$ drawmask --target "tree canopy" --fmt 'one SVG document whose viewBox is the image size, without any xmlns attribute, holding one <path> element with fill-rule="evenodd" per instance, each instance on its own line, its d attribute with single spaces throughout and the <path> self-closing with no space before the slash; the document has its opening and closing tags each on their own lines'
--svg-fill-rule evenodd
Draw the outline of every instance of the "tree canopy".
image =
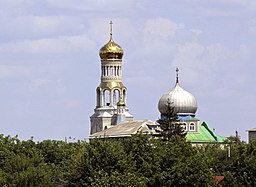
<svg viewBox="0 0 256 187">
<path fill-rule="evenodd" d="M 171 103 L 169 99 L 167 102 L 166 108 L 166 112 L 163 118 L 156 121 L 160 124 L 160 130 L 161 128 L 160 135 L 163 141 L 169 141 L 177 136 L 182 137 L 180 138 L 185 138 L 186 134 L 185 130 L 179 122 L 178 116 L 177 115 L 174 111 L 174 108 Z"/>
<path fill-rule="evenodd" d="M 36 142 L 32 139 L 26 140 L 20 140 L 16 137 L 0 135 L 0 186 L 23 187 L 67 186 L 71 187 L 90 186 L 137 186 L 137 187 L 171 186 L 256 186 L 256 141 L 247 144 L 239 141 L 228 142 L 223 148 L 216 144 L 212 144 L 201 147 L 194 147 L 183 138 L 176 136 L 168 141 L 163 141 L 159 139 L 153 139 L 145 135 L 138 135 L 118 141 L 107 139 L 94 139 L 89 142 L 81 141 L 70 143 L 64 141 L 48 140 Z M 218 183 L 214 181 L 214 176 L 224 176 L 224 180 Z M 227 153 L 230 148 L 230 154 Z"/>
</svg>

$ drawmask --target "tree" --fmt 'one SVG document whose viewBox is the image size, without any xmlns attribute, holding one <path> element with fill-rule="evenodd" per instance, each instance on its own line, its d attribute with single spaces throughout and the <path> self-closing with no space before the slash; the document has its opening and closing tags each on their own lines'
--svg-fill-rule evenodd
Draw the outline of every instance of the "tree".
<svg viewBox="0 0 256 187">
<path fill-rule="evenodd" d="M 101 172 L 97 173 L 102 177 L 98 177 L 95 181 L 92 182 L 91 186 L 96 187 L 143 187 L 147 186 L 147 178 L 142 175 L 140 175 L 133 173 L 128 173 L 122 174 L 116 171 L 110 174 Z"/>
<path fill-rule="evenodd" d="M 213 179 L 214 176 L 221 175 L 225 177 L 220 184 L 222 186 L 256 186 L 256 141 L 253 141 L 248 144 L 240 141 L 235 141 L 227 142 L 226 147 L 221 147 L 217 144 L 212 144 L 200 147 L 194 147 L 181 136 L 172 136 L 167 142 L 160 139 L 153 139 L 151 136 L 139 134 L 128 138 L 117 141 L 106 139 L 95 139 L 88 142 L 82 141 L 71 143 L 62 141 L 48 140 L 36 143 L 31 139 L 24 141 L 19 140 L 18 137 L 13 137 L 0 135 L 0 186 L 50 186 L 68 186 L 72 187 L 93 186 L 146 186 L 150 187 L 165 186 L 215 186 Z M 231 154 L 227 153 L 230 146 Z"/>
<path fill-rule="evenodd" d="M 168 98 L 166 110 L 166 114 L 165 118 L 161 119 L 160 118 L 157 122 L 160 124 L 161 132 L 160 130 L 160 135 L 164 141 L 170 141 L 171 138 L 175 136 L 179 136 L 185 139 L 186 133 L 184 129 L 179 122 L 179 120 L 177 114 L 175 114 L 173 105 L 172 107 L 171 105 L 171 103 Z"/>
<path fill-rule="evenodd" d="M 150 179 L 151 184 L 147 186 L 179 186 L 207 186 L 213 183 L 212 176 L 212 172 L 208 165 L 208 161 L 206 156 L 203 151 L 193 146 L 183 138 L 179 136 L 174 136 L 176 137 L 167 142 L 159 141 L 156 147 L 155 153 L 155 157 L 158 159 L 157 163 L 158 169 L 154 171 L 154 175 Z"/>
<path fill-rule="evenodd" d="M 3 135 L 0 135 L 0 155 L 1 159 L 0 168 L 0 182 L 1 186 L 25 186 L 29 187 L 36 186 L 56 186 L 55 180 L 52 180 L 53 173 L 52 170 L 52 166 L 44 163 L 44 158 L 36 147 L 36 143 L 32 139 L 25 141 L 20 141 L 17 136 L 13 138 L 9 136 L 4 137 Z"/>
</svg>

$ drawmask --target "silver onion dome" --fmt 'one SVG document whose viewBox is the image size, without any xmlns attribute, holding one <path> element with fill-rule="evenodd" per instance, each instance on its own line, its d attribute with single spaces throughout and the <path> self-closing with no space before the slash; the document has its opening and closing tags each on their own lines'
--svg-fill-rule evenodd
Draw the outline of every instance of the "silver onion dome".
<svg viewBox="0 0 256 187">
<path fill-rule="evenodd" d="M 176 83 L 173 89 L 166 93 L 162 95 L 162 96 L 159 101 L 158 106 L 158 108 L 161 114 L 163 115 L 167 114 L 168 108 L 168 103 L 174 111 L 173 111 L 175 115 L 190 115 L 194 116 L 197 110 L 197 103 L 195 97 L 190 93 L 186 91 L 182 88 L 180 87 L 178 79 L 178 67 L 176 71 L 177 72 Z"/>
</svg>

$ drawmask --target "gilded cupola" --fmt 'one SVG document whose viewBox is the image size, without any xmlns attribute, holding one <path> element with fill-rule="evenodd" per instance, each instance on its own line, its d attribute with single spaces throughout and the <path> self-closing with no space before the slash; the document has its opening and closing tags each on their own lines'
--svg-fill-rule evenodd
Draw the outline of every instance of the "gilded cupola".
<svg viewBox="0 0 256 187">
<path fill-rule="evenodd" d="M 110 38 L 109 42 L 102 47 L 99 52 L 100 58 L 104 60 L 115 59 L 122 59 L 123 55 L 123 51 L 121 47 L 122 46 L 120 46 L 113 41 L 112 32 L 112 24 L 113 24 L 111 20 L 110 25 Z"/>
</svg>

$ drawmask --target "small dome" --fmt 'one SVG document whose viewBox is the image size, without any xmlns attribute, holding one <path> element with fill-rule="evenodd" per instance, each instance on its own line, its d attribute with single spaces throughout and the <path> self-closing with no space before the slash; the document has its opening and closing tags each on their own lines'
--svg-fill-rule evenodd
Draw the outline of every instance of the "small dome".
<svg viewBox="0 0 256 187">
<path fill-rule="evenodd" d="M 112 59 L 122 59 L 123 53 L 123 51 L 121 47 L 113 41 L 112 37 L 112 33 L 110 36 L 110 39 L 108 43 L 101 48 L 99 52 L 100 58 L 105 60 Z"/>
<path fill-rule="evenodd" d="M 160 99 L 158 104 L 158 108 L 161 114 L 165 115 L 167 112 L 168 102 L 169 102 L 171 107 L 174 107 L 174 114 L 183 115 L 195 115 L 195 114 L 197 110 L 197 103 L 195 97 L 190 93 L 186 91 L 178 85 L 180 84 L 178 83 L 176 83 L 175 87 L 171 90 L 163 95 Z"/>
</svg>

